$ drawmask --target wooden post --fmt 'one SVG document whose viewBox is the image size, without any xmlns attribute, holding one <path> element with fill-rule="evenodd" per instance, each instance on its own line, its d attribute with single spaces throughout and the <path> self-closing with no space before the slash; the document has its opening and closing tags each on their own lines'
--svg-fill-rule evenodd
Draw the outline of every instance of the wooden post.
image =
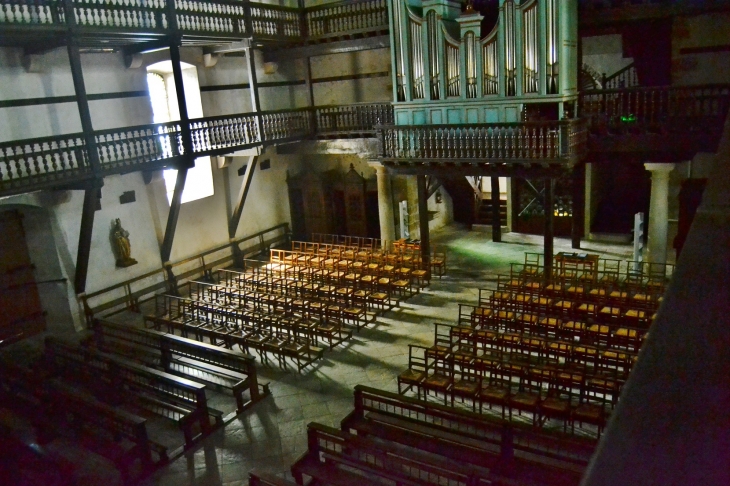
<svg viewBox="0 0 730 486">
<path fill-rule="evenodd" d="M 544 236 L 544 276 L 547 283 L 552 279 L 553 256 L 553 243 L 554 229 L 553 225 L 554 203 L 554 179 L 548 177 L 545 181 L 544 202 L 545 221 Z"/>
<path fill-rule="evenodd" d="M 91 170 L 95 177 L 85 191 L 81 220 L 74 283 L 77 294 L 84 293 L 86 284 L 93 229 L 94 215 L 100 196 L 100 189 L 103 185 L 103 179 L 101 175 L 101 165 L 94 132 L 83 75 L 80 56 L 80 50 L 74 34 L 75 18 L 71 3 L 67 1 L 66 8 L 67 18 L 72 25 L 67 48 L 73 81 L 86 151 Z"/>
<path fill-rule="evenodd" d="M 92 239 L 92 234 L 94 219 L 94 215 L 100 196 L 100 186 L 93 184 L 85 190 L 81 220 L 75 273 L 74 286 L 77 294 L 81 294 L 85 292 L 85 287 L 87 278 L 89 258 Z"/>
<path fill-rule="evenodd" d="M 430 271 L 430 249 L 429 226 L 429 221 L 427 203 L 427 192 L 426 175 L 417 175 L 418 208 L 419 216 L 421 257 L 425 269 Z"/>
<path fill-rule="evenodd" d="M 233 212 L 229 225 L 229 238 L 232 242 L 232 249 L 234 262 L 239 269 L 244 267 L 243 256 L 237 243 L 233 243 L 236 236 L 237 229 L 239 225 L 243 209 L 250 187 L 259 157 L 254 155 L 249 162 L 239 194 L 238 202 Z"/>
<path fill-rule="evenodd" d="M 161 249 L 161 258 L 163 265 L 169 262 L 181 204 L 182 195 L 185 185 L 188 169 L 195 166 L 195 159 L 185 96 L 182 73 L 180 62 L 179 39 L 170 44 L 170 55 L 180 116 L 181 136 L 183 147 L 183 154 L 182 161 L 179 166 L 174 189 L 164 237 Z"/>
<path fill-rule="evenodd" d="M 491 176 L 491 193 L 492 215 L 492 234 L 494 242 L 502 242 L 500 208 L 500 198 L 499 177 Z"/>
</svg>

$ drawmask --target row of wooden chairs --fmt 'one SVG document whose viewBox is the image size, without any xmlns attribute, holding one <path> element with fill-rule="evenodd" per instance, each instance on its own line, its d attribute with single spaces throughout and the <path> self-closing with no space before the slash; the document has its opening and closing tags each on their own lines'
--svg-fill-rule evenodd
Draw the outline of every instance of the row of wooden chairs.
<svg viewBox="0 0 730 486">
<path fill-rule="evenodd" d="M 442 399 L 444 404 L 454 406 L 456 399 L 471 401 L 472 410 L 483 413 L 485 404 L 489 407 L 500 406 L 502 419 L 514 420 L 513 412 L 531 414 L 533 427 L 543 427 L 549 419 L 558 419 L 566 431 L 569 424 L 573 432 L 577 423 L 586 423 L 597 427 L 600 434 L 620 392 L 620 382 L 612 372 L 590 373 L 583 369 L 535 361 L 527 361 L 499 353 L 488 355 L 469 361 L 458 360 L 453 356 L 436 356 L 430 348 L 409 345 L 409 368 L 398 376 L 399 393 L 406 393 L 413 388 L 419 398 L 427 399 L 432 395 Z"/>
<path fill-rule="evenodd" d="M 315 243 L 350 246 L 361 248 L 365 248 L 376 249 L 382 246 L 381 240 L 376 238 L 342 235 L 329 234 L 313 233 L 312 236 L 311 241 Z"/>
<path fill-rule="evenodd" d="M 646 329 L 652 322 L 658 306 L 661 302 L 661 298 L 654 300 L 646 297 L 641 293 L 637 298 L 627 299 L 622 294 L 614 297 L 610 294 L 606 296 L 587 296 L 582 293 L 578 294 L 562 293 L 557 295 L 547 292 L 533 293 L 505 291 L 496 291 L 481 289 L 478 306 L 489 309 L 506 310 L 518 313 L 532 313 L 541 314 L 565 320 L 582 320 L 587 322 L 592 321 L 615 327 L 623 326 Z"/>
<path fill-rule="evenodd" d="M 428 265 L 424 265 L 420 250 L 414 249 L 403 249 L 389 251 L 377 248 L 374 249 L 321 244 L 293 241 L 292 246 L 292 253 L 300 253 L 296 258 L 296 264 L 302 266 L 307 265 L 323 268 L 345 270 L 341 267 L 347 267 L 354 266 L 356 270 L 364 265 L 373 264 L 382 267 L 392 267 L 396 269 L 407 268 L 413 270 L 429 271 L 435 275 L 442 277 L 446 270 L 446 254 L 444 250 L 435 249 L 430 256 Z M 285 261 L 289 263 L 295 263 L 294 258 L 281 251 L 272 252 L 271 261 Z"/>
<path fill-rule="evenodd" d="M 534 362 L 554 366 L 582 368 L 583 372 L 609 370 L 616 373 L 618 378 L 625 381 L 637 357 L 637 351 L 618 347 L 606 342 L 583 343 L 567 339 L 545 337 L 528 333 L 505 333 L 489 330 L 474 330 L 437 323 L 434 345 L 429 348 L 429 354 L 438 357 L 452 357 L 458 361 L 469 362 L 483 357 L 506 356 L 521 362 Z"/>
<path fill-rule="evenodd" d="M 627 261 L 599 258 L 595 255 L 582 255 L 586 257 L 595 257 L 583 259 L 579 258 L 573 259 L 567 258 L 556 263 L 553 269 L 553 278 L 557 281 L 578 281 L 586 283 L 606 283 L 616 285 L 629 291 L 634 290 L 658 288 L 662 293 L 674 273 L 675 265 L 664 263 Z M 544 274 L 544 254 L 526 252 L 524 263 L 512 263 L 511 268 L 511 276 L 542 278 Z"/>
<path fill-rule="evenodd" d="M 611 347 L 620 350 L 638 351 L 643 343 L 648 333 L 644 330 L 627 327 L 618 327 L 597 323 L 574 320 L 565 320 L 540 314 L 528 313 L 516 314 L 510 311 L 471 306 L 461 304 L 459 311 L 459 321 L 455 329 L 466 335 L 477 332 L 485 335 L 499 333 L 511 335 L 527 335 L 540 338 L 561 339 L 580 344 L 594 345 Z"/>
<path fill-rule="evenodd" d="M 308 325 L 294 319 L 277 319 L 269 315 L 229 307 L 217 304 L 198 301 L 166 295 L 156 296 L 156 310 L 155 314 L 145 316 L 145 327 L 172 334 L 179 334 L 184 337 L 228 348 L 238 345 L 243 352 L 256 351 L 263 363 L 270 363 L 271 358 L 275 359 L 281 368 L 287 369 L 287 357 L 293 361 L 300 372 L 323 357 L 323 349 L 315 345 L 314 332 L 326 333 L 324 328 L 317 328 L 319 321 L 310 321 Z M 334 329 L 333 336 L 338 332 Z"/>
</svg>

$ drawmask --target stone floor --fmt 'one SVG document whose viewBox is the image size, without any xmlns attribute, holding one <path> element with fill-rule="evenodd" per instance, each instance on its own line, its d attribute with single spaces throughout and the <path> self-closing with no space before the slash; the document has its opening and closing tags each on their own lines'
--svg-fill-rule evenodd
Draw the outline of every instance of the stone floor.
<svg viewBox="0 0 730 486">
<path fill-rule="evenodd" d="M 145 481 L 144 485 L 231 485 L 248 484 L 248 472 L 254 468 L 290 478 L 289 467 L 306 449 L 306 424 L 315 421 L 335 427 L 352 409 L 352 392 L 354 385 L 361 384 L 391 391 L 396 391 L 396 376 L 408 366 L 408 344 L 430 345 L 433 341 L 434 322 L 454 323 L 458 317 L 458 303 L 476 304 L 479 288 L 495 288 L 497 274 L 509 273 L 510 263 L 524 261 L 524 252 L 542 252 L 542 237 L 508 233 L 499 244 L 491 243 L 489 234 L 451 228 L 432 233 L 432 246 L 447 250 L 447 274 L 440 280 L 436 279 L 428 289 L 402 303 L 399 307 L 378 318 L 375 324 L 357 334 L 344 346 L 326 352 L 324 358 L 314 369 L 310 368 L 304 374 L 263 366 L 259 368 L 261 379 L 270 381 L 272 395 L 209 437 L 196 449 L 187 453 Z M 598 253 L 607 258 L 626 260 L 631 258 L 632 246 L 583 242 L 583 251 Z M 569 239 L 555 238 L 555 252 L 571 251 Z"/>
</svg>

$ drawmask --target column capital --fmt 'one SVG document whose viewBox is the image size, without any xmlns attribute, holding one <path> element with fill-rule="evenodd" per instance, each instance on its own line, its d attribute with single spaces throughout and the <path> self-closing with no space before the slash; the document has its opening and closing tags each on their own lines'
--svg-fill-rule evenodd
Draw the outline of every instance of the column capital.
<svg viewBox="0 0 730 486">
<path fill-rule="evenodd" d="M 386 172 L 386 167 L 378 160 L 368 160 L 367 163 L 369 166 L 376 170 L 377 173 L 382 173 Z"/>
<path fill-rule="evenodd" d="M 675 168 L 676 164 L 672 163 L 655 163 L 648 162 L 644 163 L 645 169 L 654 173 L 669 173 Z"/>
</svg>

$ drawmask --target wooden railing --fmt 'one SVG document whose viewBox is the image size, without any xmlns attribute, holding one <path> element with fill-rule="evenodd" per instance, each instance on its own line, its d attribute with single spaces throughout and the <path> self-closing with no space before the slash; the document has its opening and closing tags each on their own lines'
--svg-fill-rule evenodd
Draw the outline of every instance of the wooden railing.
<svg viewBox="0 0 730 486">
<path fill-rule="evenodd" d="M 637 71 L 634 63 L 632 63 L 609 76 L 603 74 L 601 84 L 601 88 L 605 90 L 608 89 L 619 89 L 637 87 L 639 83 Z"/>
<path fill-rule="evenodd" d="M 73 134 L 0 143 L 0 190 L 6 191 L 18 188 L 29 187 L 35 182 L 40 183 L 57 183 L 72 178 L 82 178 L 91 171 L 87 157 L 83 135 L 78 133 Z"/>
<path fill-rule="evenodd" d="M 307 35 L 318 38 L 388 30 L 387 4 L 385 0 L 372 0 L 344 1 L 313 8 L 301 9 L 245 1 L 223 0 L 0 0 L 0 28 L 15 26 L 42 26 L 64 28 L 73 25 L 77 27 L 79 34 L 106 32 L 128 36 L 143 34 L 168 34 L 174 27 L 179 33 L 205 38 L 226 38 L 237 39 L 251 37 L 280 41 L 300 41 Z"/>
<path fill-rule="evenodd" d="M 571 159 L 582 156 L 585 151 L 586 134 L 583 124 L 578 120 L 564 120 L 566 121 L 456 125 L 386 126 L 380 129 L 383 142 L 382 156 L 385 161 L 411 160 L 455 162 L 459 160 L 480 161 L 558 161 Z"/>
<path fill-rule="evenodd" d="M 686 87 L 644 87 L 610 90 L 593 90 L 580 93 L 580 113 L 582 118 L 586 120 L 592 133 L 600 134 L 605 133 L 665 133 L 676 132 L 683 135 L 701 132 L 705 135 L 715 135 L 718 140 L 730 105 L 730 85 L 705 85 Z"/>
<path fill-rule="evenodd" d="M 314 111 L 317 135 L 324 136 L 349 132 L 363 133 L 368 132 L 374 132 L 377 125 L 385 125 L 394 123 L 393 109 L 391 103 L 361 103 L 363 104 L 323 106 L 316 107 Z"/>
<path fill-rule="evenodd" d="M 344 34 L 353 35 L 367 31 L 388 29 L 388 16 L 386 0 L 356 0 L 352 1 L 342 1 L 306 9 L 305 13 L 306 29 L 306 35 L 310 38 L 330 37 Z"/>
</svg>

